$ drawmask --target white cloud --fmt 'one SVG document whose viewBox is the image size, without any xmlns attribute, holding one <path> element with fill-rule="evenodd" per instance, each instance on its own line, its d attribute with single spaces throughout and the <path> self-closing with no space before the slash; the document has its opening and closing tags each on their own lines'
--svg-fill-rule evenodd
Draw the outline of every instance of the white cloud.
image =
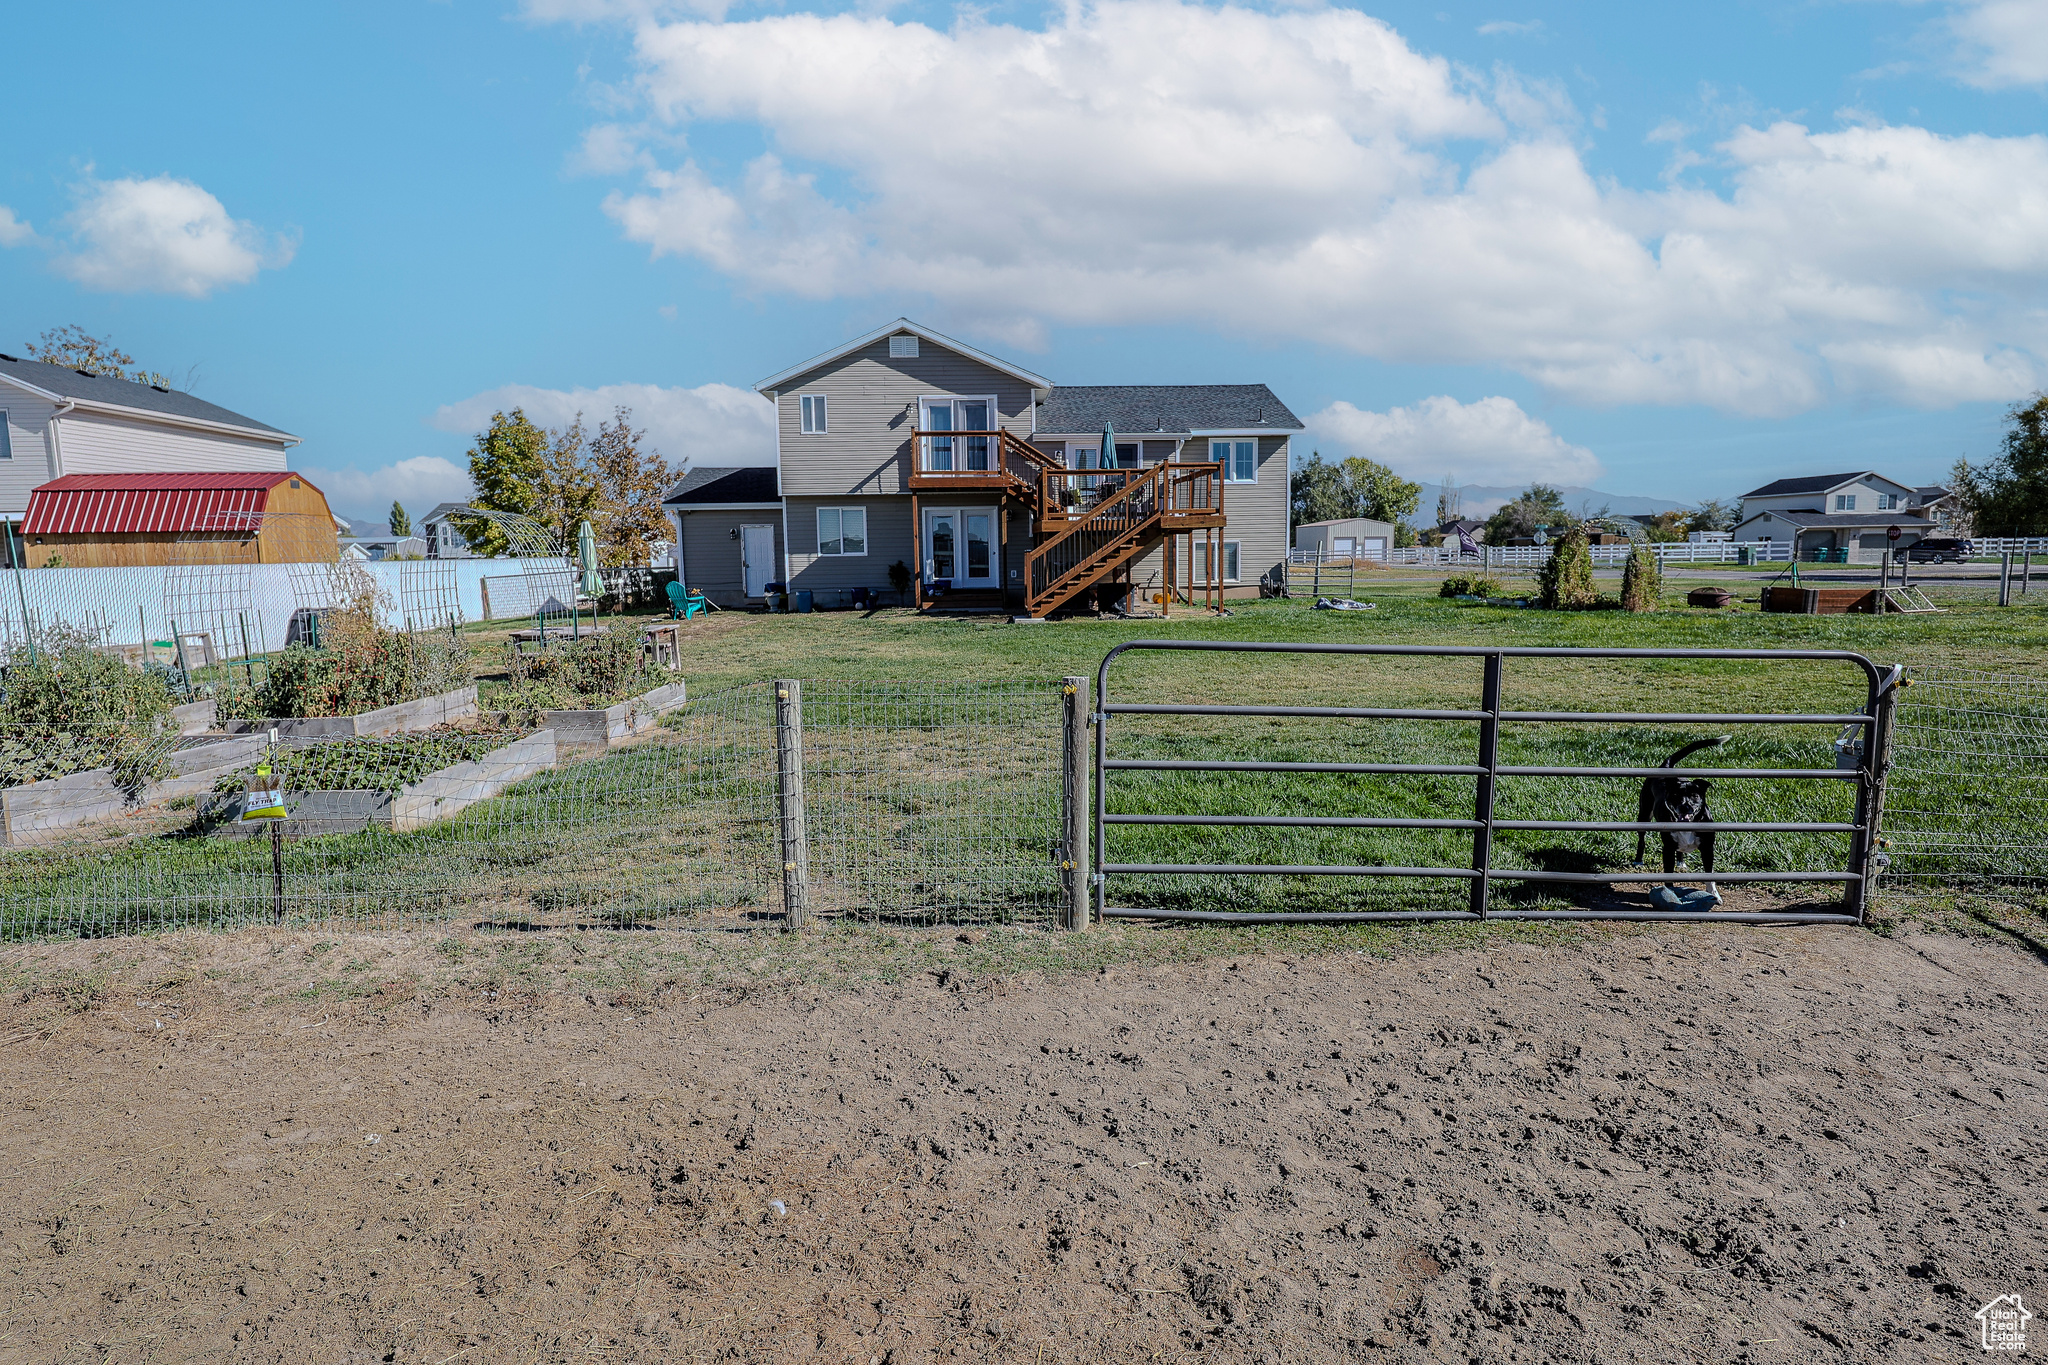
<svg viewBox="0 0 2048 1365">
<path fill-rule="evenodd" d="M 248 283 L 261 269 L 282 267 L 291 260 L 297 242 L 285 236 L 272 238 L 251 223 L 231 219 L 218 199 L 194 183 L 165 175 L 147 179 L 132 178 L 88 182 L 80 187 L 80 204 L 66 221 L 72 233 L 71 250 L 55 259 L 56 269 L 87 287 L 114 292 L 161 292 L 200 298 L 225 285 Z"/>
<path fill-rule="evenodd" d="M 1570 443 L 1507 397 L 1494 395 L 1466 405 L 1445 395 L 1381 412 L 1360 409 L 1349 402 L 1337 401 L 1308 419 L 1305 439 L 1295 442 L 1321 451 L 1327 460 L 1360 455 L 1386 465 L 1405 478 L 1435 482 L 1448 475 L 1462 483 L 1523 484 L 1534 481 L 1558 484 L 1586 484 L 1599 477 L 1603 468 L 1590 450 Z"/>
<path fill-rule="evenodd" d="M 32 227 L 27 221 L 18 219 L 10 208 L 0 204 L 0 247 L 10 248 L 33 242 L 37 239 Z"/>
<path fill-rule="evenodd" d="M 303 472 L 325 495 L 330 507 L 337 513 L 382 521 L 394 499 L 404 504 L 415 519 L 443 501 L 468 501 L 474 489 L 465 466 L 439 456 L 417 456 L 375 469 L 306 467 Z"/>
<path fill-rule="evenodd" d="M 1513 21 L 1498 20 L 1485 23 L 1478 27 L 1477 32 L 1483 36 L 1520 35 L 1540 31 L 1544 26 L 1542 20 Z"/>
<path fill-rule="evenodd" d="M 648 443 L 672 464 L 699 466 L 772 464 L 775 456 L 774 407 L 752 391 L 713 382 L 694 388 L 628 384 L 562 390 L 510 384 L 439 408 L 429 422 L 438 429 L 467 435 L 484 430 L 494 412 L 523 408 L 529 419 L 544 427 L 564 427 L 581 412 L 588 428 L 611 417 L 619 406 L 630 408 L 635 429 L 646 429 Z"/>
<path fill-rule="evenodd" d="M 1973 85 L 1992 89 L 2048 83 L 2048 0 L 1967 0 L 1948 17 L 1948 25 L 1957 40 L 1956 64 L 1963 79 Z"/>
<path fill-rule="evenodd" d="M 814 299 L 875 299 L 878 317 L 929 299 L 934 322 L 992 338 L 1036 336 L 1048 323 L 1194 325 L 1241 335 L 1333 345 L 1391 361 L 1500 364 L 1579 402 L 1705 404 L 1742 413 L 1784 413 L 1847 397 L 1899 393 L 1871 357 L 1940 353 L 1940 364 L 1907 387 L 1915 401 L 1937 404 L 2044 383 L 2048 368 L 2048 137 L 1940 136 L 1917 127 L 1745 128 L 1712 152 L 1728 189 L 1633 188 L 1594 179 L 1569 133 L 1575 117 L 1559 89 L 1500 70 L 1486 78 L 1417 52 L 1382 21 L 1336 6 L 1272 13 L 1170 0 L 1106 0 L 1060 11 L 1038 30 L 963 19 L 947 31 L 876 16 L 788 14 L 735 23 L 641 20 L 632 33 L 648 124 L 681 138 L 700 120 L 757 126 L 770 149 L 730 174 L 693 159 L 650 167 L 604 202 L 627 239 L 708 262 L 746 289 Z"/>
</svg>

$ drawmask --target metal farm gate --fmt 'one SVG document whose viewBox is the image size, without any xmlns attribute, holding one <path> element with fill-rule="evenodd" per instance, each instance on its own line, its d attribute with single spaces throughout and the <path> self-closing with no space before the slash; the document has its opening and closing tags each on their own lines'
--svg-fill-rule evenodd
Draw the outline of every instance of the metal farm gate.
<svg viewBox="0 0 2048 1365">
<path fill-rule="evenodd" d="M 1513 918 L 1687 920 L 1774 923 L 1861 924 L 1867 917 L 1870 888 L 1885 860 L 1878 838 L 1892 715 L 1903 671 L 1848 651 L 1541 648 L 1144 641 L 1114 647 L 1098 668 L 1092 829 L 1093 897 L 1096 918 L 1143 918 L 1245 923 Z M 1289 655 L 1431 656 L 1473 660 L 1479 670 L 1477 709 L 1160 703 L 1121 700 L 1112 689 L 1112 666 L 1126 656 L 1151 651 Z M 1504 663 L 1510 659 L 1751 661 L 1795 668 L 1843 664 L 1861 672 L 1863 703 L 1853 714 L 1782 711 L 1681 713 L 1513 710 L 1507 706 Z M 1210 754 L 1189 758 L 1185 734 L 1138 756 L 1119 756 L 1111 731 L 1120 720 L 1147 716 L 1443 723 L 1470 727 L 1469 748 L 1440 762 L 1281 761 Z M 1624 726 L 1830 727 L 1840 729 L 1828 767 L 1649 767 L 1626 764 L 1502 762 L 1503 727 Z M 1840 784 L 1853 784 L 1846 818 L 1733 820 L 1686 824 L 1591 818 L 1511 818 L 1499 811 L 1503 790 L 1541 779 L 1582 779 L 1605 786 L 1582 789 L 1593 806 L 1612 805 L 1613 778 L 1636 782 L 1653 777 L 1815 784 L 1840 794 Z M 1642 835 L 1719 833 L 1772 835 L 1781 857 L 1812 853 L 1816 836 L 1847 836 L 1846 866 L 1700 872 L 1502 866 L 1495 836 L 1516 830 Z M 1470 807 L 1424 815 L 1199 813 L 1162 806 L 1161 797 L 1175 795 L 1171 774 L 1267 774 L 1276 783 L 1317 775 L 1471 780 Z M 1403 831 L 1399 838 L 1469 839 L 1469 855 L 1429 863 L 1205 861 L 1190 859 L 1111 860 L 1110 832 L 1137 839 L 1146 826 L 1157 843 L 1160 827 L 1306 832 Z M 1459 903 L 1421 909 L 1236 911 L 1111 904 L 1110 883 L 1137 891 L 1173 877 L 1215 883 L 1228 878 L 1395 878 L 1467 884 Z M 1676 883 L 1837 883 L 1844 887 L 1840 910 L 1753 911 L 1634 908 L 1523 908 L 1496 904 L 1499 882 L 1587 888 Z M 1154 791 L 1118 795 L 1117 778 L 1154 774 Z"/>
</svg>

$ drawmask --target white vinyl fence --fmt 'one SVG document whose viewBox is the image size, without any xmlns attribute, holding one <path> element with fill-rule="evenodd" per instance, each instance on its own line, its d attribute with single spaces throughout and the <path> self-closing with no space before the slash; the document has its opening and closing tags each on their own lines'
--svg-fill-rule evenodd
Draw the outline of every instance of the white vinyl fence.
<svg viewBox="0 0 2048 1365">
<path fill-rule="evenodd" d="M 1481 556 L 1463 554 L 1453 546 L 1391 548 L 1376 556 L 1341 555 L 1325 551 L 1305 550 L 1290 551 L 1289 567 L 1309 567 L 1345 564 L 1357 559 L 1397 566 L 1446 566 L 1519 568 L 1540 566 L 1550 558 L 1551 546 L 1481 546 Z M 1652 543 L 1649 547 L 1660 563 L 1739 563 L 1747 550 L 1749 563 L 1789 562 L 1791 542 Z M 1589 547 L 1595 565 L 1618 566 L 1626 560 L 1632 549 L 1630 545 L 1597 545 Z"/>
</svg>

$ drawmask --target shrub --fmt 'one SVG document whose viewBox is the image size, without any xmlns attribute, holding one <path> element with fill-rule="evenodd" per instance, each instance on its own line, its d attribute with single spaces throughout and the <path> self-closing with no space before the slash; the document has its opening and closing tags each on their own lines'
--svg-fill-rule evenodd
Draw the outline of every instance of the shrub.
<svg viewBox="0 0 2048 1365">
<path fill-rule="evenodd" d="M 1621 596 L 1621 607 L 1632 612 L 1649 612 L 1657 609 L 1661 592 L 1661 565 L 1647 545 L 1639 545 L 1633 548 L 1624 568 Z"/>
<path fill-rule="evenodd" d="M 1551 609 L 1578 609 L 1594 606 L 1599 596 L 1595 584 L 1589 542 L 1583 530 L 1573 529 L 1563 534 L 1555 543 L 1551 556 L 1538 573 L 1539 602 L 1543 607 Z"/>
<path fill-rule="evenodd" d="M 1449 598 L 1464 596 L 1491 597 L 1503 595 L 1505 588 L 1503 581 L 1493 576 L 1481 573 L 1454 575 L 1445 579 L 1439 589 L 1439 596 Z"/>
<path fill-rule="evenodd" d="M 467 653 L 458 640 L 425 633 L 413 636 L 381 627 L 378 612 L 390 606 L 388 595 L 367 575 L 346 566 L 337 573 L 339 603 L 322 615 L 320 647 L 294 645 L 270 660 L 263 684 L 252 693 L 239 689 L 222 689 L 221 713 L 271 718 L 351 715 L 464 686 L 469 677 Z"/>
<path fill-rule="evenodd" d="M 114 767 L 116 781 L 133 789 L 165 773 L 164 754 L 177 737 L 169 715 L 177 700 L 162 670 L 137 670 L 97 646 L 97 635 L 63 626 L 38 629 L 31 642 L 15 646 L 5 655 L 5 692 L 0 697 L 0 785 L 16 785 L 108 766 Z"/>
<path fill-rule="evenodd" d="M 525 723 L 536 723 L 541 710 L 593 708 L 607 706 L 650 689 L 655 684 L 638 631 L 621 629 L 591 634 L 570 642 L 554 643 L 541 653 L 513 655 L 510 682 L 493 694 L 492 706 Z"/>
</svg>

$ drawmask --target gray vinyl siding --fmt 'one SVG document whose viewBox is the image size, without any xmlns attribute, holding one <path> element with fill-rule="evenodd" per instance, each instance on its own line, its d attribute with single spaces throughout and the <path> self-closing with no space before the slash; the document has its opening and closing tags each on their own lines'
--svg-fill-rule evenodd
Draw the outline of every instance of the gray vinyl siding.
<svg viewBox="0 0 2048 1365">
<path fill-rule="evenodd" d="M 915 573 L 917 557 L 913 543 L 909 496 L 877 498 L 837 497 L 787 498 L 791 587 L 811 590 L 819 607 L 843 606 L 840 596 L 863 586 L 893 602 L 888 567 L 900 560 Z M 861 506 L 867 510 L 867 550 L 862 556 L 822 556 L 818 555 L 817 510 L 821 507 L 844 507 Z"/>
<path fill-rule="evenodd" d="M 26 510 L 32 489 L 56 477 L 56 459 L 51 436 L 51 413 L 54 406 L 46 399 L 0 384 L 0 408 L 6 411 L 11 460 L 0 460 L 0 515 L 19 518 Z"/>
<path fill-rule="evenodd" d="M 62 473 L 188 472 L 284 471 L 287 467 L 286 450 L 281 442 L 262 441 L 75 411 L 59 419 Z"/>
<path fill-rule="evenodd" d="M 778 556 L 784 552 L 781 511 L 772 508 L 750 509 L 715 509 L 687 512 L 681 516 L 681 562 L 685 586 L 698 590 L 720 607 L 741 608 L 747 606 L 739 529 L 744 524 L 774 524 Z"/>
<path fill-rule="evenodd" d="M 918 358 L 890 358 L 886 338 L 788 381 L 777 392 L 778 445 L 783 496 L 833 497 L 908 493 L 909 432 L 915 425 L 917 400 L 929 396 L 995 397 L 1001 426 L 1023 437 L 1030 433 L 1033 391 L 1023 381 L 922 338 Z M 801 430 L 800 397 L 818 393 L 827 397 L 827 433 L 806 435 Z"/>
</svg>

